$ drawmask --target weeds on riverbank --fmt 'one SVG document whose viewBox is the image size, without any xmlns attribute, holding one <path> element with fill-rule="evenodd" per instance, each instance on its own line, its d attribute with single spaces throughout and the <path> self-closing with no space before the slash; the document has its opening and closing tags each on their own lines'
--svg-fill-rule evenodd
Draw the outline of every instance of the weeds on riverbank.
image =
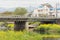
<svg viewBox="0 0 60 40">
<path fill-rule="evenodd" d="M 3 32 L 5 31 L 0 31 L 0 40 L 41 40 L 41 35 L 36 33 L 30 32 L 20 32 L 22 31 L 18 32 L 10 31 Z"/>
<path fill-rule="evenodd" d="M 43 24 L 37 27 L 37 29 L 39 30 L 42 26 L 45 30 L 48 29 L 48 33 L 50 33 L 50 34 L 40 34 L 41 33 L 33 32 L 33 31 L 32 32 L 31 31 L 29 32 L 29 31 L 18 31 L 16 32 L 16 31 L 0 31 L 0 40 L 43 40 L 43 37 L 52 37 L 52 38 L 60 37 L 60 35 L 59 34 L 57 35 L 53 33 L 53 31 L 55 32 L 56 29 L 56 32 L 59 32 L 60 31 L 60 25 L 57 25 L 57 24 Z M 53 31 L 50 31 L 50 30 L 53 30 Z M 48 28 L 50 28 L 49 30 Z M 52 33 L 53 33 L 53 34 Z"/>
<path fill-rule="evenodd" d="M 20 32 L 22 31 L 18 32 L 11 31 L 7 31 L 3 32 L 5 31 L 0 31 L 0 40 L 43 40 L 43 37 L 60 37 L 59 35 L 42 35 L 37 33 L 24 31 L 25 32 Z"/>
</svg>

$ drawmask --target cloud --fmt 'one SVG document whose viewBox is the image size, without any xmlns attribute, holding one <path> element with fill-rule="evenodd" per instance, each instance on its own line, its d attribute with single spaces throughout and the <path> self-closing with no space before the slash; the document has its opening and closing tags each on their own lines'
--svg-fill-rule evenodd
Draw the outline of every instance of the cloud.
<svg viewBox="0 0 60 40">
<path fill-rule="evenodd" d="M 0 0 L 0 7 L 7 8 L 20 7 L 24 7 L 33 6 L 37 6 L 44 3 L 48 3 L 53 5 L 57 4 L 55 3 L 59 1 L 57 0 Z"/>
</svg>

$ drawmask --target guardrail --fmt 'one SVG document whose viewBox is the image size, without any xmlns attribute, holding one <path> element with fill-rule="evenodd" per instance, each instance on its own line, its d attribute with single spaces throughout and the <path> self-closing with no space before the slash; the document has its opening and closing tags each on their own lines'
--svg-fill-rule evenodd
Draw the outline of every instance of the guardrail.
<svg viewBox="0 0 60 40">
<path fill-rule="evenodd" d="M 52 18 L 53 18 L 53 19 L 58 17 L 50 16 L 46 16 L 34 17 L 25 16 L 15 15 L 10 15 L 8 16 L 0 16 L 0 18 L 47 18 L 45 19 L 49 18 L 47 19 Z"/>
</svg>

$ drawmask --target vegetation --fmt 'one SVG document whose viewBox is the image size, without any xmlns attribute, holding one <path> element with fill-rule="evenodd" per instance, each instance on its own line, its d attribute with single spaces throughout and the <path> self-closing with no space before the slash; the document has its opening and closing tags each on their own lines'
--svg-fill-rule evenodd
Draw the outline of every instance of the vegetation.
<svg viewBox="0 0 60 40">
<path fill-rule="evenodd" d="M 41 38 L 46 37 L 60 37 L 59 35 L 41 35 L 37 33 L 31 32 L 25 32 L 27 31 L 20 32 L 22 31 L 18 32 L 11 31 L 7 31 L 3 32 L 5 31 L 0 31 L 0 40 L 44 40 Z"/>
<path fill-rule="evenodd" d="M 0 13 L 0 16 L 4 16 L 11 15 L 14 13 L 7 11 Z"/>
<path fill-rule="evenodd" d="M 6 15 L 4 16 L 9 15 L 23 15 L 27 13 L 27 10 L 26 9 L 22 7 L 21 9 L 21 7 L 17 7 L 13 12 L 7 11 L 0 13 L 0 16 Z"/>
<path fill-rule="evenodd" d="M 27 30 L 21 31 L 16 31 L 18 32 L 14 31 L 8 31 L 10 30 L 4 31 L 0 31 L 0 40 L 43 40 L 44 37 L 49 38 L 47 37 L 55 38 L 59 38 L 60 36 L 60 25 L 56 24 L 41 24 L 35 28 L 34 31 L 25 31 Z M 14 27 L 14 24 L 5 24 L 8 26 L 12 28 Z M 39 22 L 31 22 L 34 24 L 39 24 Z M 4 24 L 3 22 L 2 24 Z M 1 24 L 0 23 L 0 25 L 1 25 Z"/>
<path fill-rule="evenodd" d="M 59 35 L 41 35 L 37 33 L 24 31 L 23 32 L 19 31 L 21 32 L 8 31 L 3 32 L 5 31 L 0 31 L 0 40 L 43 40 L 43 37 L 54 37 L 52 38 L 60 37 Z"/>
<path fill-rule="evenodd" d="M 6 26 L 13 28 L 15 26 L 13 25 L 15 24 L 11 23 Z"/>
<path fill-rule="evenodd" d="M 16 10 L 14 12 L 15 15 L 23 15 L 27 13 L 27 10 L 25 8 L 21 8 L 20 7 L 16 8 Z"/>
<path fill-rule="evenodd" d="M 8 31 L 6 32 L 0 31 L 0 40 L 41 40 L 41 38 L 40 34 L 35 33 L 31 32 L 25 32 L 27 31 L 21 32 L 20 30 L 20 32 Z"/>
<path fill-rule="evenodd" d="M 54 35 L 59 34 L 60 34 L 60 25 L 56 24 L 41 24 L 41 25 L 35 28 L 35 30 L 39 32 L 41 34 L 56 34 Z"/>
</svg>

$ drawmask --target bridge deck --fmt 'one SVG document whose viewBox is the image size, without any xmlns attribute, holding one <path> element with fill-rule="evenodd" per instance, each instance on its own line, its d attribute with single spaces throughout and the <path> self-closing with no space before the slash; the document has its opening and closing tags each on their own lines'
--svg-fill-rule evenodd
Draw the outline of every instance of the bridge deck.
<svg viewBox="0 0 60 40">
<path fill-rule="evenodd" d="M 31 17 L 25 16 L 15 15 L 12 15 L 8 16 L 0 16 L 0 21 L 5 21 L 3 20 L 12 21 L 51 21 L 55 20 L 60 19 L 59 17 L 50 17 L 52 16 L 48 17 L 49 16 L 43 17 Z"/>
</svg>

